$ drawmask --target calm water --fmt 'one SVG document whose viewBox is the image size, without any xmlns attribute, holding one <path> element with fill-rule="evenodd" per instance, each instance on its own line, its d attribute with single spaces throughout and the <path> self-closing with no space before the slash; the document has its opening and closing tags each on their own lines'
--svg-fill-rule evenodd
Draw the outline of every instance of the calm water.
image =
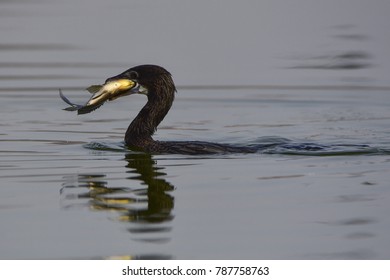
<svg viewBox="0 0 390 280">
<path fill-rule="evenodd" d="M 288 8 L 286 1 L 198 1 L 193 3 L 181 1 L 76 1 L 0 1 L 0 162 L 0 259 L 104 259 L 108 258 L 165 259 L 390 259 L 390 88 L 389 21 L 390 4 L 385 1 L 296 1 Z M 150 62 L 164 66 L 172 73 L 179 89 L 174 106 L 155 136 L 161 140 L 200 140 L 247 145 L 274 143 L 278 145 L 258 153 L 214 156 L 151 155 L 126 150 L 122 141 L 126 127 L 145 102 L 144 96 L 133 96 L 109 103 L 93 113 L 81 116 L 61 110 L 67 106 L 58 98 L 58 87 L 77 104 L 89 99 L 84 87 L 98 83 L 132 66 Z"/>
</svg>

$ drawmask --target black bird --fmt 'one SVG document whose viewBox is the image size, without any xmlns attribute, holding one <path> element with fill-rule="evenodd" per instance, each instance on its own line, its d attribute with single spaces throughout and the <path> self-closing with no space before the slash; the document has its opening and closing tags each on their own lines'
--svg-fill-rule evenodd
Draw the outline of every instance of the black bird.
<svg viewBox="0 0 390 280">
<path fill-rule="evenodd" d="M 156 65 L 141 65 L 129 69 L 118 75 L 107 79 L 102 89 L 95 93 L 89 101 L 84 106 L 73 104 L 60 93 L 63 100 L 73 106 L 65 110 L 78 110 L 79 114 L 89 113 L 99 107 L 108 100 L 113 100 L 119 97 L 137 93 L 146 95 L 148 100 L 146 104 L 129 126 L 125 135 L 125 143 L 130 149 L 155 154 L 188 154 L 192 155 L 209 154 L 240 153 L 255 153 L 260 148 L 252 147 L 246 147 L 199 141 L 156 141 L 152 137 L 158 126 L 167 114 L 170 109 L 175 97 L 176 88 L 171 75 L 168 71 L 161 67 Z"/>
</svg>

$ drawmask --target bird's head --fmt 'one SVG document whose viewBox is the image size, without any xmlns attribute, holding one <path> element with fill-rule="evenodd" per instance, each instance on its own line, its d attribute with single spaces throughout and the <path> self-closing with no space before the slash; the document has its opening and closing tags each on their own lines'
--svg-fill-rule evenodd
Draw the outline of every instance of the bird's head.
<svg viewBox="0 0 390 280">
<path fill-rule="evenodd" d="M 129 69 L 120 74 L 107 79 L 102 86 L 90 86 L 87 90 L 94 94 L 84 106 L 73 104 L 61 94 L 62 99 L 72 106 L 66 110 L 77 110 L 79 114 L 86 114 L 98 108 L 107 101 L 111 101 L 121 97 L 133 94 L 143 94 L 147 96 L 149 100 L 154 100 L 170 98 L 173 102 L 174 93 L 176 89 L 170 73 L 162 67 L 155 65 L 141 65 Z"/>
<path fill-rule="evenodd" d="M 123 96 L 134 94 L 155 95 L 159 94 L 160 91 L 176 91 L 171 75 L 168 71 L 161 67 L 156 65 L 141 65 L 129 69 L 120 74 L 107 79 L 104 85 L 113 84 L 118 84 L 119 86 L 118 90 L 113 94 L 107 94 L 105 101 L 108 100 L 113 100 Z"/>
</svg>

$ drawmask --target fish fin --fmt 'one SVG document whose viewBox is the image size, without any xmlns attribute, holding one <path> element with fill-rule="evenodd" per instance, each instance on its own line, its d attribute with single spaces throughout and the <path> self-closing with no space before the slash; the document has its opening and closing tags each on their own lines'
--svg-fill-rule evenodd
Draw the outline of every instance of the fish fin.
<svg viewBox="0 0 390 280">
<path fill-rule="evenodd" d="M 71 106 L 64 109 L 62 110 L 71 111 L 75 111 L 83 107 L 84 106 L 73 103 L 66 97 L 64 95 L 61 90 L 62 89 L 59 89 L 59 93 L 62 100 L 69 105 Z"/>
<path fill-rule="evenodd" d="M 98 92 L 103 86 L 101 85 L 92 85 L 87 88 L 86 89 L 89 93 L 93 94 Z"/>
<path fill-rule="evenodd" d="M 70 101 L 70 100 L 64 96 L 61 90 L 62 89 L 59 89 L 59 93 L 62 100 L 66 103 L 72 106 L 75 105 L 71 102 Z"/>
<path fill-rule="evenodd" d="M 69 107 L 65 108 L 62 110 L 69 111 L 74 111 L 78 110 L 78 107 L 74 106 Z"/>
</svg>

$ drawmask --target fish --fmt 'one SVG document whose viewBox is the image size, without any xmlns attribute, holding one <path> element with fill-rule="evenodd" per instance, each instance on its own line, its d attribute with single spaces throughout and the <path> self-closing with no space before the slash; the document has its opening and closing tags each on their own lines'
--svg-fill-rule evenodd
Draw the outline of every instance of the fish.
<svg viewBox="0 0 390 280">
<path fill-rule="evenodd" d="M 77 111 L 78 114 L 86 114 L 91 112 L 97 109 L 103 105 L 106 101 L 110 101 L 122 96 L 128 95 L 137 92 L 140 86 L 135 81 L 127 79 L 121 79 L 117 80 L 111 80 L 102 85 L 92 85 L 85 89 L 92 95 L 88 101 L 84 104 L 77 104 L 70 101 L 63 93 L 61 89 L 59 89 L 59 94 L 61 99 L 71 107 L 64 108 L 63 110 L 68 111 Z"/>
</svg>

